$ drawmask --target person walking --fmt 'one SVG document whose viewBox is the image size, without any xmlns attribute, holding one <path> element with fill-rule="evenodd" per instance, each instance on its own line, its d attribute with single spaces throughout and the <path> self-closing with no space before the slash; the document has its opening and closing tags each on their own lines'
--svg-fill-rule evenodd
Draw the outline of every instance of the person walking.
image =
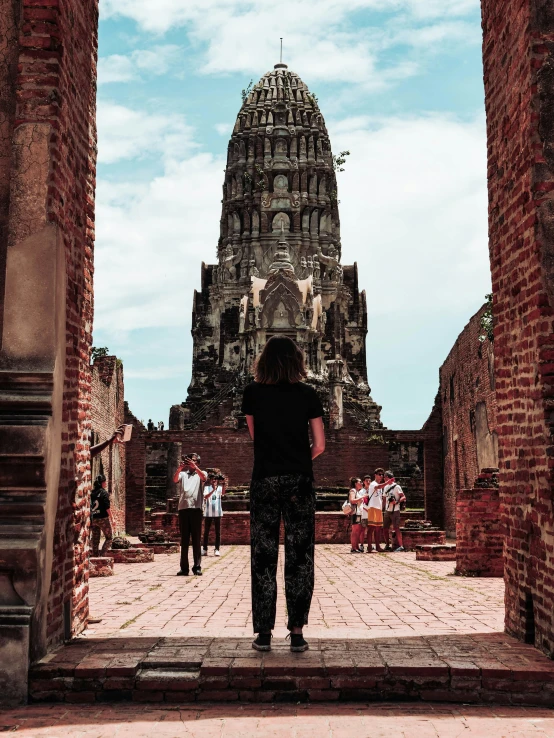
<svg viewBox="0 0 554 738">
<path fill-rule="evenodd" d="M 107 488 L 107 481 L 105 475 L 98 475 L 95 480 L 91 494 L 91 523 L 92 557 L 105 556 L 111 547 L 113 536 L 110 507 L 110 498 Z M 105 539 L 102 548 L 99 553 L 100 538 L 103 532 Z"/>
<path fill-rule="evenodd" d="M 389 534 L 391 526 L 393 528 L 398 546 L 394 551 L 399 552 L 404 552 L 401 529 L 400 510 L 401 504 L 407 500 L 400 485 L 395 480 L 392 471 L 386 471 L 384 475 L 385 479 L 385 486 L 383 490 L 383 496 L 385 503 L 385 510 L 383 516 L 383 529 L 385 544 L 385 550 L 391 550 Z"/>
<path fill-rule="evenodd" d="M 202 519 L 203 485 L 207 478 L 207 473 L 199 468 L 200 456 L 196 453 L 190 453 L 183 460 L 175 472 L 173 479 L 174 483 L 180 484 L 180 494 L 178 506 L 179 523 L 181 542 L 180 570 L 176 575 L 181 576 L 189 576 L 189 564 L 188 551 L 190 543 L 192 543 L 193 555 L 193 564 L 192 571 L 195 576 L 201 576 L 201 539 Z"/>
<path fill-rule="evenodd" d="M 315 390 L 303 382 L 307 375 L 303 353 L 289 337 L 273 336 L 267 341 L 255 365 L 255 381 L 244 389 L 242 407 L 254 446 L 254 463 L 250 493 L 252 599 L 254 633 L 258 634 L 251 646 L 256 650 L 269 651 L 276 615 L 277 584 L 276 580 L 279 548 L 279 534 L 281 517 L 284 523 L 285 539 L 285 557 L 284 578 L 291 651 L 300 652 L 309 648 L 303 636 L 303 626 L 307 624 L 314 585 L 315 515 L 312 460 L 325 451 L 325 441 L 322 404 Z M 308 427 L 312 435 L 312 446 L 309 438 Z"/>
<path fill-rule="evenodd" d="M 204 489 L 204 526 L 203 555 L 207 555 L 208 551 L 208 541 L 212 522 L 213 520 L 215 531 L 215 545 L 214 556 L 220 557 L 221 537 L 221 519 L 223 514 L 222 505 L 222 498 L 225 493 L 226 485 L 226 480 L 224 475 L 220 474 L 214 474 L 208 479 L 208 483 Z"/>
<path fill-rule="evenodd" d="M 352 507 L 351 522 L 351 554 L 360 553 L 364 551 L 360 549 L 360 542 L 365 530 L 362 526 L 361 519 L 362 506 L 364 499 L 364 495 L 362 487 L 362 481 L 358 478 L 353 477 L 350 481 L 349 501 Z M 366 518 L 367 520 L 367 511 Z"/>
</svg>

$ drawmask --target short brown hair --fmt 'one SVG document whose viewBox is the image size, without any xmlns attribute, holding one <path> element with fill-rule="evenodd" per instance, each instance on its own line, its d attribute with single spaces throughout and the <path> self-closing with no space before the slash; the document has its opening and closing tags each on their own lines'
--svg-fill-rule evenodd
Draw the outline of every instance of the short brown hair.
<svg viewBox="0 0 554 738">
<path fill-rule="evenodd" d="M 381 474 L 379 475 L 384 475 L 384 473 L 385 473 L 383 468 L 379 467 L 380 468 L 376 468 L 374 472 L 374 475 Z"/>
<path fill-rule="evenodd" d="M 254 371 L 255 381 L 262 384 L 295 383 L 305 379 L 307 375 L 303 353 L 292 339 L 285 336 L 273 336 L 268 341 L 256 361 Z"/>
</svg>

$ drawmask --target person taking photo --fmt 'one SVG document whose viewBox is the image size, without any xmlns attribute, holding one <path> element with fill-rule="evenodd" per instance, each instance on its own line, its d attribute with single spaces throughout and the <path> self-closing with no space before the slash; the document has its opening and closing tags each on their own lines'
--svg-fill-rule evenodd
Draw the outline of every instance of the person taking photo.
<svg viewBox="0 0 554 738">
<path fill-rule="evenodd" d="M 203 485 L 207 478 L 207 473 L 199 468 L 200 456 L 196 453 L 190 453 L 184 458 L 174 474 L 173 482 L 180 485 L 180 492 L 178 508 L 180 534 L 181 538 L 181 549 L 180 570 L 176 575 L 181 576 L 189 576 L 189 560 L 188 555 L 189 545 L 192 544 L 193 556 L 193 564 L 192 571 L 195 576 L 202 576 L 201 561 L 201 539 L 203 495 Z"/>
</svg>

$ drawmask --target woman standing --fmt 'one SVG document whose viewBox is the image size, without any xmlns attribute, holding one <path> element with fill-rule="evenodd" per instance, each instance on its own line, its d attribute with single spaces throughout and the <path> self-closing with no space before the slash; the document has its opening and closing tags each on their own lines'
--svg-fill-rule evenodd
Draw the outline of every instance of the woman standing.
<svg viewBox="0 0 554 738">
<path fill-rule="evenodd" d="M 368 502 L 363 505 L 367 509 L 368 517 L 367 552 L 372 554 L 372 536 L 375 543 L 375 552 L 382 552 L 380 545 L 382 538 L 383 516 L 382 508 L 383 504 L 384 473 L 383 468 L 377 468 L 374 473 L 374 479 L 369 486 L 367 492 L 367 498 Z"/>
<path fill-rule="evenodd" d="M 351 478 L 350 483 L 349 501 L 352 507 L 351 524 L 352 522 L 351 535 L 351 553 L 361 553 L 360 544 L 364 531 L 361 524 L 361 507 L 364 500 L 365 491 L 362 488 L 362 481 L 358 478 Z"/>
<path fill-rule="evenodd" d="M 254 381 L 245 388 L 242 407 L 254 445 L 254 466 L 250 491 L 252 597 L 254 632 L 258 634 L 252 645 L 256 650 L 269 651 L 276 614 L 277 585 L 276 579 L 279 545 L 280 522 L 283 517 L 285 533 L 285 590 L 292 651 L 304 651 L 309 647 L 303 636 L 303 626 L 307 624 L 314 584 L 315 496 L 313 486 L 312 460 L 323 452 L 325 448 L 322 405 L 315 391 L 302 381 L 307 375 L 302 352 L 290 338 L 273 336 L 266 344 L 256 363 Z M 308 425 L 311 430 L 313 442 L 310 447 Z"/>
</svg>

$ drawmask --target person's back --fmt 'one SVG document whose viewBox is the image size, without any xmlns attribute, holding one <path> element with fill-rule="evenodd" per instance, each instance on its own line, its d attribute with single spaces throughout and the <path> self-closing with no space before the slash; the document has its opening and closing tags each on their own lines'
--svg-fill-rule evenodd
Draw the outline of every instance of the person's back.
<svg viewBox="0 0 554 738">
<path fill-rule="evenodd" d="M 245 388 L 243 406 L 248 414 L 253 416 L 255 425 L 254 447 L 255 461 L 252 478 L 256 479 L 283 474 L 303 474 L 313 477 L 309 435 L 308 431 L 310 419 L 321 416 L 322 410 L 320 401 L 315 390 L 302 382 L 290 383 L 266 384 L 254 382 Z"/>
<path fill-rule="evenodd" d="M 281 517 L 285 528 L 285 590 L 292 651 L 304 651 L 309 647 L 302 634 L 302 628 L 307 623 L 314 582 L 315 496 L 313 486 L 312 460 L 324 451 L 323 407 L 315 390 L 302 382 L 307 374 L 302 353 L 293 341 L 286 337 L 272 337 L 266 344 L 256 364 L 255 381 L 245 388 L 242 407 L 254 445 L 254 466 L 250 488 L 252 603 L 254 632 L 259 634 L 252 645 L 257 650 L 268 651 L 271 647 L 271 633 L 275 624 L 277 590 L 276 577 L 279 548 L 279 534 Z M 310 447 L 308 428 L 312 431 L 313 443 Z"/>
</svg>

